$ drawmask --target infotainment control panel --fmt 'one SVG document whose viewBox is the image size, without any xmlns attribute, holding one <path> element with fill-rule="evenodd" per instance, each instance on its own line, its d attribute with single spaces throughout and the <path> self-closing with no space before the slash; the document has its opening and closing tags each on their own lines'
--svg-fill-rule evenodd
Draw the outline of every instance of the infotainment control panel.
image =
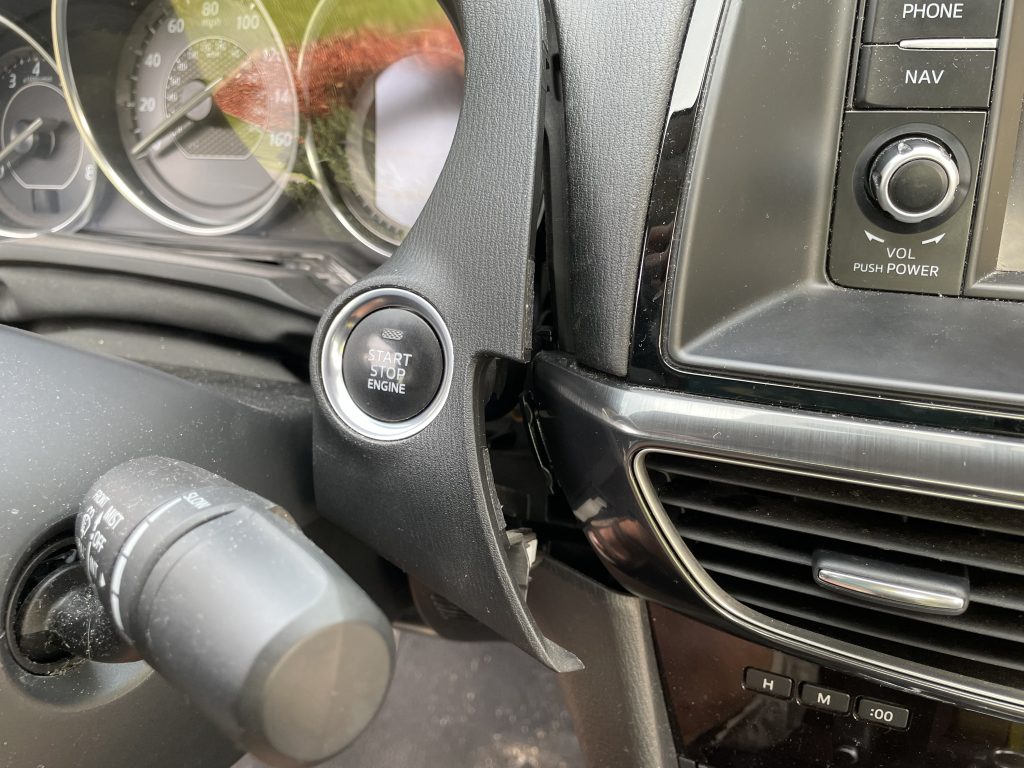
<svg viewBox="0 0 1024 768">
<path fill-rule="evenodd" d="M 972 236 L 978 191 L 985 182 L 982 165 L 997 61 L 1004 46 L 1000 37 L 1001 3 L 997 0 L 925 2 L 919 1 L 867 0 L 860 43 L 854 50 L 854 68 L 840 149 L 828 268 L 831 279 L 842 286 L 928 294 L 960 295 L 963 291 L 965 267 Z"/>
<path fill-rule="evenodd" d="M 635 383 L 804 407 L 809 405 L 877 417 L 882 412 L 940 425 L 949 423 L 948 408 L 968 404 L 973 413 L 1024 411 L 1024 220 L 1024 0 L 835 0 L 811 3 L 762 0 L 725 3 L 699 106 L 669 115 L 651 201 L 635 311 L 628 376 Z M 878 397 L 892 398 L 888 412 L 878 407 Z M 679 82 L 690 83 L 690 74 L 681 66 Z"/>
</svg>

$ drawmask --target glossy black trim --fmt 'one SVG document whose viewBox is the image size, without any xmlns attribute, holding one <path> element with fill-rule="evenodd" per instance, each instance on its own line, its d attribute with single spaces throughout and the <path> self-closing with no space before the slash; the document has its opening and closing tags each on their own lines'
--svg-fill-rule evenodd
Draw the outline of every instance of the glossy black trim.
<svg viewBox="0 0 1024 768">
<path fill-rule="evenodd" d="M 1012 721 L 975 713 L 797 658 L 739 638 L 660 607 L 651 607 L 651 627 L 661 666 L 662 682 L 678 748 L 684 756 L 681 766 L 699 765 L 720 768 L 815 768 L 847 765 L 928 768 L 974 768 L 1019 765 L 1024 756 L 1013 736 L 1019 727 Z M 758 669 L 793 682 L 790 696 L 769 696 L 742 686 L 745 668 Z M 859 719 L 855 713 L 861 701 L 877 702 L 897 716 L 905 709 L 909 719 L 906 729 L 888 728 Z M 820 703 L 810 697 L 819 693 L 828 698 Z"/>
</svg>

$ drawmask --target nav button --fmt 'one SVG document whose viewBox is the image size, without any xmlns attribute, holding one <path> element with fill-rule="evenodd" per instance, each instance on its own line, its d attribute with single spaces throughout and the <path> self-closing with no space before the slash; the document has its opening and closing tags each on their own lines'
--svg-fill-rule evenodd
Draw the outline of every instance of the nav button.
<svg viewBox="0 0 1024 768">
<path fill-rule="evenodd" d="M 777 698 L 786 699 L 791 698 L 793 687 L 793 682 L 790 678 L 754 668 L 747 668 L 744 677 L 744 687 L 749 690 Z"/>
<path fill-rule="evenodd" d="M 995 60 L 995 50 L 935 50 L 909 49 L 894 45 L 869 45 L 862 48 L 859 78 L 855 104 L 860 107 L 905 109 L 910 108 L 938 109 L 987 108 L 989 104 Z"/>
</svg>

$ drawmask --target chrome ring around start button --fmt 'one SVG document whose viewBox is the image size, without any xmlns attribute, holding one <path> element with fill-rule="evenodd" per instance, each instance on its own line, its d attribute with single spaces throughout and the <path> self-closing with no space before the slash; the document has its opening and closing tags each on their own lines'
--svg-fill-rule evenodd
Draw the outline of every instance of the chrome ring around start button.
<svg viewBox="0 0 1024 768">
<path fill-rule="evenodd" d="M 376 289 L 360 295 L 345 304 L 331 322 L 325 334 L 320 357 L 320 371 L 329 404 L 339 419 L 355 432 L 375 440 L 392 441 L 408 438 L 421 431 L 434 420 L 444 406 L 450 392 L 453 375 L 453 343 L 445 323 L 434 307 L 424 299 L 406 290 L 394 288 Z M 359 406 L 350 392 L 344 376 L 345 348 L 355 328 L 372 314 L 385 309 L 402 309 L 410 312 L 429 325 L 440 345 L 443 369 L 437 390 L 425 408 L 410 418 L 398 421 L 387 421 L 373 417 Z"/>
</svg>

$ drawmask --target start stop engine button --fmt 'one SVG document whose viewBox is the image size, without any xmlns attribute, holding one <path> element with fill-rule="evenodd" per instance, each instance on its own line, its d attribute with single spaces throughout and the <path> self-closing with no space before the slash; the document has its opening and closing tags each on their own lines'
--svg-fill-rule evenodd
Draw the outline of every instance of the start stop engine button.
<svg viewBox="0 0 1024 768">
<path fill-rule="evenodd" d="M 364 318 L 355 326 L 344 345 L 342 373 L 345 388 L 354 403 L 362 412 L 379 421 L 393 423 L 409 421 L 427 409 L 439 391 L 444 375 L 444 356 L 441 344 L 433 329 L 422 317 L 408 309 L 392 307 L 378 310 Z"/>
<path fill-rule="evenodd" d="M 444 409 L 451 390 L 454 366 L 454 345 L 444 319 L 428 300 L 402 288 L 378 288 L 359 295 L 342 305 L 327 325 L 319 354 L 321 380 L 329 409 L 345 426 L 367 438 L 388 441 L 406 439 L 425 429 Z"/>
</svg>

